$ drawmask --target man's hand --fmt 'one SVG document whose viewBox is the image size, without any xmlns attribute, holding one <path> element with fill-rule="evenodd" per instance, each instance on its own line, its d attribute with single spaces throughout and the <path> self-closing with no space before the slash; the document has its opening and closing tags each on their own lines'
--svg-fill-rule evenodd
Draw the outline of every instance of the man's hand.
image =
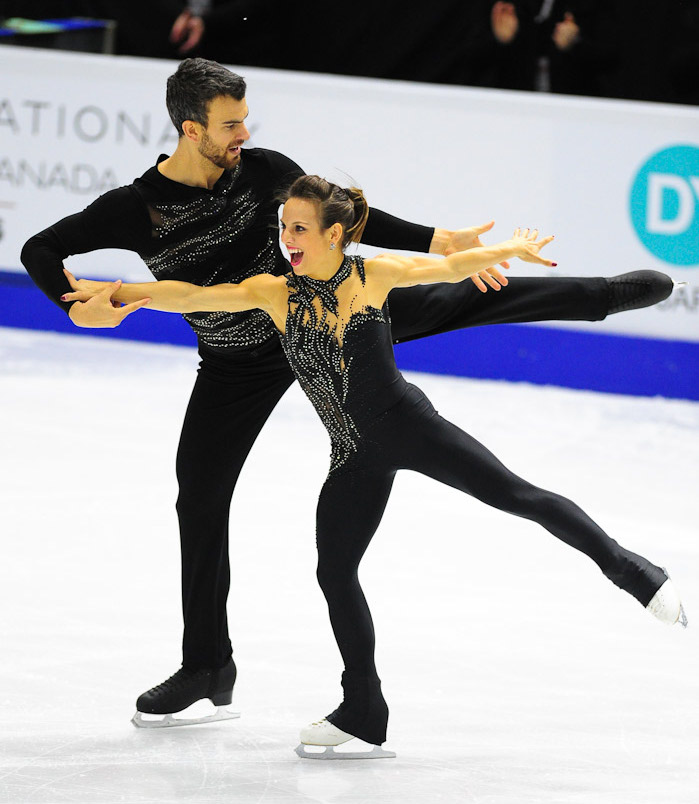
<svg viewBox="0 0 699 804">
<path fill-rule="evenodd" d="M 151 300 L 146 298 L 128 305 L 122 306 L 119 302 L 112 298 L 118 291 L 121 286 L 121 279 L 114 282 L 104 282 L 92 280 L 77 280 L 68 270 L 64 271 L 74 291 L 61 297 L 61 301 L 75 301 L 69 312 L 69 316 L 76 326 L 84 328 L 116 328 L 131 313 L 147 304 Z"/>
<path fill-rule="evenodd" d="M 446 232 L 446 240 L 440 251 L 445 256 L 457 252 L 483 246 L 479 236 L 493 228 L 494 221 L 488 223 L 453 231 Z M 479 290 L 484 293 L 488 291 L 488 286 L 495 290 L 499 290 L 508 284 L 508 280 L 497 267 L 492 266 L 487 269 L 471 276 L 470 278 Z M 509 269 L 509 263 L 505 261 L 500 264 L 502 268 Z"/>
</svg>

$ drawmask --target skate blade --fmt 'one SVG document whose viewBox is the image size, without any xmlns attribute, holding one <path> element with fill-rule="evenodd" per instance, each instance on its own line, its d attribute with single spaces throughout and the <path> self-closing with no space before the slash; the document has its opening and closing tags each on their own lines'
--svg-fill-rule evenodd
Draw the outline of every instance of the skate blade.
<svg viewBox="0 0 699 804">
<path fill-rule="evenodd" d="M 335 750 L 338 746 L 318 746 L 305 744 L 301 743 L 296 747 L 295 752 L 299 757 L 308 759 L 333 760 L 396 758 L 395 752 L 385 750 L 377 745 L 373 746 L 371 751 L 355 751 Z"/>
<path fill-rule="evenodd" d="M 240 713 L 231 711 L 222 706 L 217 708 L 213 714 L 200 717 L 177 717 L 176 714 L 156 715 L 151 715 L 137 711 L 131 721 L 135 727 L 147 729 L 168 728 L 180 726 L 187 726 L 203 724 L 240 718 Z"/>
</svg>

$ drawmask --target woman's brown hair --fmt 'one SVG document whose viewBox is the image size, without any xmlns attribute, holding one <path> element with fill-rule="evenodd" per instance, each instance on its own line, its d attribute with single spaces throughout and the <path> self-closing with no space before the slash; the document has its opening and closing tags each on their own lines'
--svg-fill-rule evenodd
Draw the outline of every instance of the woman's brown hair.
<svg viewBox="0 0 699 804">
<path fill-rule="evenodd" d="M 290 198 L 298 198 L 315 202 L 318 206 L 321 230 L 328 230 L 335 222 L 343 226 L 343 237 L 341 246 L 343 250 L 352 242 L 360 241 L 369 213 L 369 207 L 362 191 L 355 187 L 344 189 L 316 175 L 305 175 L 296 179 L 288 189 L 279 198 L 280 203 L 284 203 Z"/>
</svg>

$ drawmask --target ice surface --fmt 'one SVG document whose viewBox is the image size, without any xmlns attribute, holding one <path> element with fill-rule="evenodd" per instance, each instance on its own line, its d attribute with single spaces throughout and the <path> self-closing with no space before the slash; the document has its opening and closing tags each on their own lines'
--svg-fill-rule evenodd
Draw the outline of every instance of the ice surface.
<svg viewBox="0 0 699 804">
<path fill-rule="evenodd" d="M 411 472 L 400 474 L 386 516 L 361 568 L 378 632 L 377 661 L 391 712 L 387 748 L 397 751 L 397 760 L 323 763 L 296 758 L 299 727 L 330 712 L 340 700 L 340 664 L 315 576 L 313 506 L 327 467 L 327 436 L 296 386 L 288 393 L 255 446 L 232 507 L 232 588 L 228 611 L 239 675 L 233 702 L 242 719 L 204 726 L 142 732 L 129 724 L 137 695 L 177 670 L 181 635 L 174 465 L 178 434 L 197 360 L 192 350 L 0 329 L 0 442 L 2 446 L 0 599 L 0 802 L 222 802 L 239 804 L 445 802 L 619 804 L 696 804 L 699 787 L 699 551 L 696 528 L 699 404 L 674 400 L 632 398 L 530 386 L 411 375 L 444 414 L 488 445 L 505 463 L 531 481 L 572 497 L 621 543 L 668 567 L 683 596 L 690 628 L 664 627 L 605 579 L 591 562 L 534 525 L 496 511 Z"/>
</svg>

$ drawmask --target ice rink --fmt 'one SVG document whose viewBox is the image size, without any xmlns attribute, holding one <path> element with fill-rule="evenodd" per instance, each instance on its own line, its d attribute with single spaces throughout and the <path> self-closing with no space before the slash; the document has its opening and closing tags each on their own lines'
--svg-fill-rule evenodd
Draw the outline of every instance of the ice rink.
<svg viewBox="0 0 699 804">
<path fill-rule="evenodd" d="M 531 523 L 510 517 L 416 474 L 401 473 L 384 520 L 361 568 L 377 631 L 377 662 L 391 713 L 387 747 L 397 752 L 396 760 L 317 762 L 296 758 L 298 728 L 331 712 L 340 701 L 340 663 L 315 575 L 314 506 L 327 466 L 328 438 L 297 386 L 288 393 L 255 446 L 232 505 L 232 582 L 229 617 L 239 675 L 233 698 L 240 720 L 165 730 L 136 730 L 130 723 L 137 695 L 172 674 L 179 667 L 181 630 L 174 466 L 177 438 L 198 358 L 193 350 L 6 329 L 0 331 L 1 520 L 0 802 L 122 802 L 402 804 L 444 802 L 491 804 L 696 804 L 699 794 L 699 561 L 697 538 L 699 404 L 674 400 L 633 398 L 531 386 L 409 374 L 443 414 L 487 444 L 508 466 L 531 481 L 571 497 L 619 542 L 669 569 L 682 594 L 690 628 L 664 627 L 602 576 L 594 564 Z"/>
</svg>

